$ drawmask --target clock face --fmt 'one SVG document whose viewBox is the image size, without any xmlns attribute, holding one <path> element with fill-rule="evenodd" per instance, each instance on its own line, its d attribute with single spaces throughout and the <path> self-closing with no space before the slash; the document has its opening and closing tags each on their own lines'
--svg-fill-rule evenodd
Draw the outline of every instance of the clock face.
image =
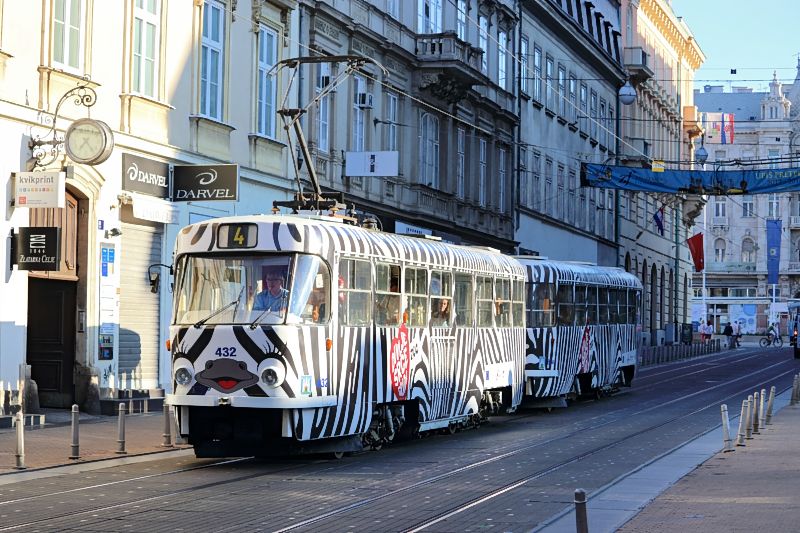
<svg viewBox="0 0 800 533">
<path fill-rule="evenodd" d="M 107 159 L 113 145 L 110 129 L 104 123 L 90 119 L 78 119 L 68 129 L 65 136 L 65 147 L 68 155 L 75 162 L 87 164 L 97 164 Z"/>
</svg>

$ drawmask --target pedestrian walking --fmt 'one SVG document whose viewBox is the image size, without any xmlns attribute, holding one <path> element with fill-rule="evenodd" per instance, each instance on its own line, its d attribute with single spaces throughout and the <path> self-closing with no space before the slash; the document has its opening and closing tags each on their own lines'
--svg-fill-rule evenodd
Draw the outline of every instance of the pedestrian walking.
<svg viewBox="0 0 800 533">
<path fill-rule="evenodd" d="M 739 347 L 739 340 L 741 328 L 739 322 L 735 321 L 732 325 L 732 332 L 733 348 Z"/>
<path fill-rule="evenodd" d="M 734 349 L 734 345 L 733 330 L 732 323 L 728 322 L 723 330 L 723 334 L 727 337 L 729 349 Z"/>
</svg>

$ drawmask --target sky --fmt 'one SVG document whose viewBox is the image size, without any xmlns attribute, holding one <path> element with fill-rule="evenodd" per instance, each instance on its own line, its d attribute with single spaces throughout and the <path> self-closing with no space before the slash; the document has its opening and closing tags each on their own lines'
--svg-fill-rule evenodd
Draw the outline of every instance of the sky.
<svg viewBox="0 0 800 533">
<path fill-rule="evenodd" d="M 706 57 L 706 61 L 695 74 L 695 88 L 700 88 L 704 85 L 723 85 L 727 92 L 731 86 L 746 86 L 758 91 L 766 91 L 775 70 L 780 81 L 790 83 L 795 79 L 800 48 L 800 0 L 671 0 L 675 14 L 686 22 Z M 731 74 L 731 69 L 736 69 L 736 74 Z"/>
</svg>

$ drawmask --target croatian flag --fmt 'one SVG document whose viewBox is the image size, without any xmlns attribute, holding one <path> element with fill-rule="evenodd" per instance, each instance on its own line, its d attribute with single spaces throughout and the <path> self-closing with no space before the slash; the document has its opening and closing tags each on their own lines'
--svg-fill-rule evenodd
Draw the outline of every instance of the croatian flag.
<svg viewBox="0 0 800 533">
<path fill-rule="evenodd" d="M 656 211 L 656 212 L 653 216 L 654 221 L 657 228 L 659 232 L 663 237 L 664 233 L 664 206 L 662 205 L 660 209 Z"/>
</svg>

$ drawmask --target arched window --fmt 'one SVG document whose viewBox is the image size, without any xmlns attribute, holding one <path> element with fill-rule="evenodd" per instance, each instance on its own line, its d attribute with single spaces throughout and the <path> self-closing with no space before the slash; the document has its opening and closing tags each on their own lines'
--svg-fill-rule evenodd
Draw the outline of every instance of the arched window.
<svg viewBox="0 0 800 533">
<path fill-rule="evenodd" d="M 742 242 L 741 251 L 741 261 L 745 263 L 754 263 L 756 260 L 756 248 L 755 244 L 753 240 L 749 238 L 745 238 Z"/>
<path fill-rule="evenodd" d="M 714 247 L 714 262 L 724 262 L 726 247 L 726 242 L 723 238 L 719 238 L 715 240 Z"/>
</svg>

